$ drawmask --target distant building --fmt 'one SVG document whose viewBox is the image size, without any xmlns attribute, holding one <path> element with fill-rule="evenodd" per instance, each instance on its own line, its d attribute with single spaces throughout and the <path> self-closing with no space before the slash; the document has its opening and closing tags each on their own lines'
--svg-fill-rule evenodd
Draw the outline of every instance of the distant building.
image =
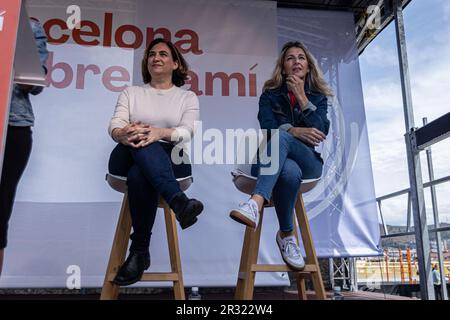
<svg viewBox="0 0 450 320">
<path fill-rule="evenodd" d="M 431 252 L 437 252 L 437 245 L 436 241 L 430 241 L 430 246 Z"/>
<path fill-rule="evenodd" d="M 450 246 L 450 240 L 448 239 L 446 240 L 444 240 L 443 243 L 443 249 L 444 251 L 448 251 Z"/>
</svg>

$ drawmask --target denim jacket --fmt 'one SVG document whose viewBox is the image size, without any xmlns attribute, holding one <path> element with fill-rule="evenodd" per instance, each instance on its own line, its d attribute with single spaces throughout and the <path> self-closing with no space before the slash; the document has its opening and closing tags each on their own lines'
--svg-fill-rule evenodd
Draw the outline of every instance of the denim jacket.
<svg viewBox="0 0 450 320">
<path fill-rule="evenodd" d="M 260 123 L 261 129 L 279 129 L 287 131 L 292 127 L 314 127 L 327 135 L 329 130 L 330 123 L 327 117 L 327 109 L 328 105 L 327 97 L 323 94 L 311 91 L 308 87 L 305 87 L 305 94 L 309 101 L 305 110 L 302 112 L 297 101 L 292 111 L 288 92 L 287 85 L 283 84 L 280 88 L 267 90 L 260 96 L 259 105 L 258 119 Z"/>
<path fill-rule="evenodd" d="M 28 92 L 24 92 L 18 85 L 14 84 L 11 99 L 9 118 L 9 125 L 14 126 L 34 126 L 34 116 L 29 96 L 29 93 L 36 95 L 43 91 L 43 87 L 35 86 Z M 45 66 L 48 56 L 48 52 L 46 47 L 47 37 L 40 23 L 36 20 L 30 18 L 30 23 L 35 39 L 36 45 L 38 49 L 41 64 L 47 73 L 47 70 Z"/>
</svg>

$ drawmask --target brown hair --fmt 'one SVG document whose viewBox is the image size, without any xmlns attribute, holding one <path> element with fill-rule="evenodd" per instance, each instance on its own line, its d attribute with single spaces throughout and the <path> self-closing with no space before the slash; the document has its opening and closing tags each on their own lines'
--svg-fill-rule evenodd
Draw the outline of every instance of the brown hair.
<svg viewBox="0 0 450 320">
<path fill-rule="evenodd" d="M 306 77 L 306 82 L 311 90 L 319 92 L 327 96 L 333 96 L 333 92 L 329 87 L 323 77 L 323 74 L 315 58 L 303 43 L 297 41 L 295 42 L 287 42 L 283 47 L 277 60 L 275 68 L 270 79 L 265 82 L 263 89 L 263 91 L 270 89 L 275 89 L 281 87 L 285 79 L 283 75 L 284 63 L 285 58 L 287 52 L 290 48 L 295 47 L 302 49 L 305 53 L 308 63 L 309 71 Z"/>
<path fill-rule="evenodd" d="M 172 76 L 172 82 L 175 86 L 180 87 L 184 85 L 185 81 L 188 77 L 188 73 L 189 67 L 186 61 L 173 43 L 162 38 L 157 38 L 152 41 L 148 46 L 144 52 L 142 63 L 142 73 L 143 81 L 146 85 L 151 82 L 151 76 L 148 70 L 148 59 L 149 53 L 152 48 L 159 43 L 163 43 L 167 45 L 170 49 L 173 61 L 178 63 L 178 68 L 173 71 Z"/>
</svg>

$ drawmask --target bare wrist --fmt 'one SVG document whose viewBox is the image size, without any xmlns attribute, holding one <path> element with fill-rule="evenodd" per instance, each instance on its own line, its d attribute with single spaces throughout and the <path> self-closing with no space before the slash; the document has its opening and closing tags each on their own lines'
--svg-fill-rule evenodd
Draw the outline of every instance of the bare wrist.
<svg viewBox="0 0 450 320">
<path fill-rule="evenodd" d="M 306 96 L 302 97 L 299 101 L 300 105 L 302 110 L 306 109 L 307 105 L 308 105 L 309 99 Z"/>
<path fill-rule="evenodd" d="M 169 129 L 167 128 L 163 128 L 162 132 L 162 136 L 161 139 L 165 140 L 170 139 Z"/>
<path fill-rule="evenodd" d="M 172 139 L 172 135 L 175 130 L 176 129 L 170 128 L 164 128 L 163 130 L 161 139 L 166 141 L 173 142 Z"/>
<path fill-rule="evenodd" d="M 120 128 L 115 128 L 112 132 L 112 137 L 114 141 L 119 142 L 120 142 L 120 133 L 122 129 Z"/>
</svg>

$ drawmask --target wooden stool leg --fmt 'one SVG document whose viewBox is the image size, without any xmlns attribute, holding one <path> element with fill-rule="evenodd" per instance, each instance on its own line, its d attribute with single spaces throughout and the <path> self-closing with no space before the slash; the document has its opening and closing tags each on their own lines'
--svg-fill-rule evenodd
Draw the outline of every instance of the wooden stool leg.
<svg viewBox="0 0 450 320">
<path fill-rule="evenodd" d="M 305 283 L 305 279 L 304 277 L 301 273 L 297 273 L 297 282 L 298 294 L 299 300 L 307 300 L 306 289 Z"/>
<path fill-rule="evenodd" d="M 242 252 L 239 272 L 237 286 L 236 290 L 235 299 L 244 300 L 251 300 L 253 296 L 255 277 L 255 273 L 252 269 L 252 266 L 257 263 L 258 254 L 259 248 L 260 237 L 261 233 L 263 216 L 263 208 L 260 213 L 260 220 L 258 226 L 255 230 L 249 227 L 246 227 L 245 235 Z"/>
<path fill-rule="evenodd" d="M 118 271 L 125 259 L 127 249 L 131 230 L 131 216 L 129 210 L 128 195 L 126 192 L 123 198 L 122 205 L 116 229 L 112 247 L 103 285 L 100 298 L 102 300 L 110 300 L 118 298 L 119 290 L 119 286 L 111 282 L 112 279 Z"/>
<path fill-rule="evenodd" d="M 172 271 L 178 275 L 178 280 L 174 281 L 174 295 L 176 300 L 185 300 L 185 294 L 182 273 L 181 261 L 179 249 L 179 243 L 178 239 L 175 215 L 170 208 L 168 204 L 164 202 L 164 212 L 168 245 Z"/>
<path fill-rule="evenodd" d="M 253 242 L 254 230 L 246 226 L 245 232 L 241 255 L 240 264 L 237 282 L 235 294 L 235 300 L 242 300 L 243 298 L 245 287 L 247 274 L 246 276 L 247 265 L 249 264 L 248 257 L 249 259 L 249 247 Z"/>
<path fill-rule="evenodd" d="M 316 271 L 311 273 L 312 280 L 313 284 L 316 294 L 317 299 L 324 300 L 326 299 L 326 295 L 323 283 L 317 258 L 313 241 L 311 233 L 308 219 L 304 205 L 302 194 L 299 194 L 295 207 L 296 213 L 305 250 L 306 256 L 306 264 L 315 265 L 316 267 Z"/>
</svg>

